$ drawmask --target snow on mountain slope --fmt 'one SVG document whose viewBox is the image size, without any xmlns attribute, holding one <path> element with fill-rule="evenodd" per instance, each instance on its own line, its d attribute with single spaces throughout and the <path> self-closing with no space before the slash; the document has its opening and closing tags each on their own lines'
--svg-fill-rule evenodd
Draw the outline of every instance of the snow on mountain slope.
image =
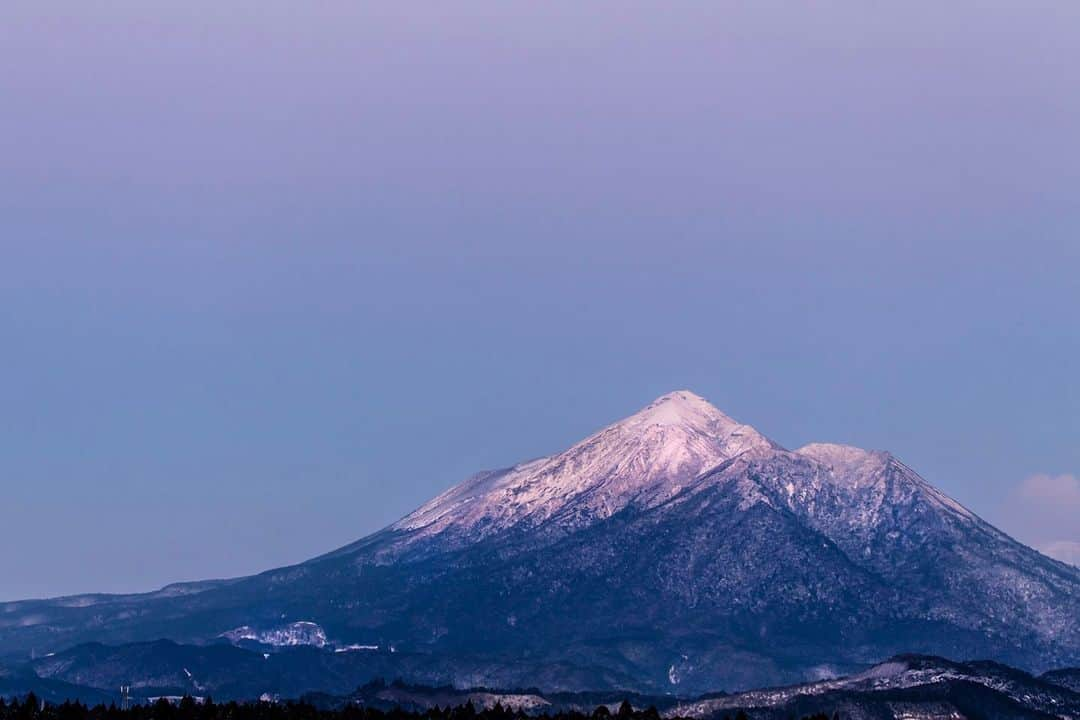
<svg viewBox="0 0 1080 720">
<path fill-rule="evenodd" d="M 1024 626 L 1032 636 L 1049 645 L 1080 645 L 1080 623 L 1076 616 L 1079 573 L 1051 561 L 998 530 L 931 485 L 889 453 L 835 445 L 816 444 L 791 452 L 773 448 L 745 453 L 696 481 L 694 487 L 751 482 L 771 506 L 793 513 L 802 524 L 834 542 L 855 565 L 905 590 L 908 612 L 930 620 L 946 622 L 990 638 L 1009 633 L 1002 620 Z"/>
<path fill-rule="evenodd" d="M 899 469 L 906 480 L 905 490 L 910 493 L 919 493 L 938 508 L 969 522 L 975 522 L 979 519 L 966 508 L 925 481 L 913 471 L 900 463 L 889 453 L 881 451 L 870 451 L 850 446 L 822 443 L 815 443 L 802 447 L 795 453 L 815 460 L 827 468 L 826 479 L 839 489 L 846 490 L 850 498 L 868 486 L 878 489 L 878 493 L 871 493 L 874 503 L 873 511 L 879 513 L 885 510 L 889 504 L 901 499 L 886 493 L 889 489 L 887 476 L 890 470 Z"/>
<path fill-rule="evenodd" d="M 249 626 L 244 626 L 222 633 L 223 637 L 235 643 L 246 640 L 252 641 L 260 644 L 278 647 L 311 646 L 321 648 L 327 646 L 327 637 L 323 628 L 316 623 L 305 621 L 297 621 L 278 627 L 260 630 Z"/>
<path fill-rule="evenodd" d="M 607 427 L 564 452 L 518 465 L 506 470 L 479 474 L 441 495 L 393 525 L 393 530 L 412 531 L 409 543 L 441 534 L 460 542 L 478 540 L 516 526 L 535 527 L 550 521 L 562 528 L 576 528 L 607 517 L 628 506 L 650 507 L 675 495 L 706 470 L 749 449 L 774 445 L 750 426 L 739 424 L 696 395 L 686 390 L 667 394 L 632 416 Z"/>
</svg>

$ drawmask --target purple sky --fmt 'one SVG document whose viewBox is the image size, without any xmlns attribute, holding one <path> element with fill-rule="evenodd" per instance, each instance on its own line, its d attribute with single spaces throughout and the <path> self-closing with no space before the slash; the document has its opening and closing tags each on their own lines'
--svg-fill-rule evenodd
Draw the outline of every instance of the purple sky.
<svg viewBox="0 0 1080 720">
<path fill-rule="evenodd" d="M 0 528 L 0 599 L 81 591 L 147 589 L 175 580 L 242 574 L 308 558 L 373 531 L 473 471 L 555 451 L 670 390 L 686 386 L 789 447 L 822 439 L 891 450 L 952 496 L 1027 542 L 1080 553 L 1080 91 L 1080 4 L 1074 2 L 716 3 L 85 2 L 7 1 L 0 8 L 0 475 L 5 513 Z"/>
</svg>

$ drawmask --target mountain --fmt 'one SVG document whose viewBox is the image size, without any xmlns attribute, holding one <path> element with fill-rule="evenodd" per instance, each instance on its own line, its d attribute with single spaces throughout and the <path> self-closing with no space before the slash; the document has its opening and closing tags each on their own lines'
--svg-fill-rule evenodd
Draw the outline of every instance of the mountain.
<svg viewBox="0 0 1080 720">
<path fill-rule="evenodd" d="M 427 684 L 575 690 L 617 688 L 682 694 L 793 682 L 857 671 L 885 657 L 906 652 L 999 660 L 1037 672 L 1080 663 L 1080 569 L 1053 560 L 1015 541 L 930 485 L 891 454 L 823 443 L 789 451 L 686 390 L 669 394 L 559 454 L 476 475 L 380 532 L 302 564 L 239 579 L 175 586 L 149 595 L 90 596 L 0 604 L 0 647 L 11 656 L 55 652 L 86 642 L 128 643 L 167 638 L 186 643 L 232 642 L 272 653 L 296 644 L 323 645 L 327 654 L 379 658 L 379 674 Z M 370 679 L 357 659 L 349 681 Z"/>
</svg>

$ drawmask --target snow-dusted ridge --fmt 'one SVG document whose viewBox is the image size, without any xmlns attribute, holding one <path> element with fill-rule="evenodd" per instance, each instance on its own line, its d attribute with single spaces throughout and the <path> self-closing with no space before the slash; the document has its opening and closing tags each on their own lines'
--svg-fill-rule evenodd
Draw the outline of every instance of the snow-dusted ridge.
<svg viewBox="0 0 1080 720">
<path fill-rule="evenodd" d="M 717 698 L 709 698 L 682 704 L 664 715 L 671 717 L 713 718 L 731 714 L 732 709 L 760 709 L 780 707 L 797 699 L 828 695 L 839 691 L 864 694 L 871 699 L 874 693 L 938 686 L 958 681 L 980 685 L 1002 694 L 1027 710 L 1040 712 L 1066 720 L 1074 720 L 1080 712 L 1080 694 L 1073 693 L 1067 687 L 1044 682 L 1025 673 L 994 663 L 959 663 L 936 657 L 897 656 L 859 673 L 828 680 L 784 687 L 758 689 Z M 896 717 L 905 717 L 906 713 L 898 712 L 906 703 L 885 704 L 893 709 Z"/>
<path fill-rule="evenodd" d="M 847 445 L 824 443 L 812 443 L 796 450 L 795 454 L 809 458 L 827 468 L 824 478 L 835 486 L 851 494 L 862 491 L 873 493 L 873 487 L 877 486 L 881 491 L 874 497 L 879 510 L 891 500 L 884 493 L 884 481 L 890 470 L 904 476 L 910 486 L 915 488 L 942 509 L 966 521 L 978 521 L 977 517 L 968 509 L 923 479 L 913 470 L 899 461 L 890 453 L 878 450 L 867 450 Z"/>
</svg>

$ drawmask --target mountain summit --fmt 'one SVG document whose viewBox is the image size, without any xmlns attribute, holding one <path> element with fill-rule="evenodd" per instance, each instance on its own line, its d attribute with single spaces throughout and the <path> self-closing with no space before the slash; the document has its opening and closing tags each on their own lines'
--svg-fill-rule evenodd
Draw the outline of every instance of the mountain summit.
<svg viewBox="0 0 1080 720">
<path fill-rule="evenodd" d="M 1034 670 L 1080 663 L 1080 570 L 1044 557 L 988 524 L 886 452 L 820 443 L 789 451 L 690 392 L 678 390 L 552 456 L 473 476 L 378 533 L 306 563 L 234 580 L 182 585 L 140 596 L 90 596 L 0 605 L 0 646 L 9 652 L 58 651 L 82 641 L 125 642 L 161 638 L 198 643 L 234 642 L 289 647 L 306 644 L 344 653 L 352 670 L 333 669 L 338 683 L 388 675 L 425 683 L 561 689 L 619 688 L 684 693 L 774 684 L 853 670 L 898 653 L 924 653 L 963 658 L 991 658 Z"/>
<path fill-rule="evenodd" d="M 749 426 L 734 421 L 699 396 L 684 390 L 664 395 L 634 415 L 605 428 L 563 452 L 498 471 L 481 473 L 443 494 L 391 526 L 396 530 L 413 532 L 410 542 L 442 535 L 444 540 L 458 544 L 470 542 L 516 527 L 568 532 L 608 517 L 630 506 L 643 510 L 669 499 L 706 471 L 754 447 L 773 447 L 772 443 Z"/>
</svg>

